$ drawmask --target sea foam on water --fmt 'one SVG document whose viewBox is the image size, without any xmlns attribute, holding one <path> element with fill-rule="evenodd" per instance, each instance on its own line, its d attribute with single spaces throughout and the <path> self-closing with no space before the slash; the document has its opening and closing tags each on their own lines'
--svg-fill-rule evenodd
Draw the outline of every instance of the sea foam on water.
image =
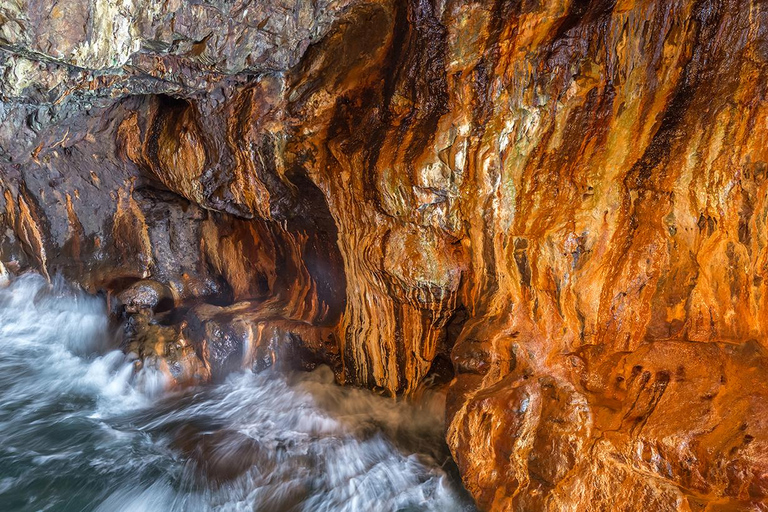
<svg viewBox="0 0 768 512">
<path fill-rule="evenodd" d="M 473 508 L 450 469 L 451 463 L 443 438 L 441 396 L 433 395 L 418 406 L 372 395 L 369 391 L 339 387 L 326 366 L 306 375 L 243 371 L 231 375 L 224 383 L 172 392 L 164 391 L 163 376 L 145 367 L 137 373 L 132 359 L 116 349 L 104 300 L 75 289 L 57 277 L 52 284 L 39 275 L 25 274 L 0 289 L 0 502 L 5 510 L 195 511 L 214 510 L 324 511 L 469 510 Z"/>
</svg>

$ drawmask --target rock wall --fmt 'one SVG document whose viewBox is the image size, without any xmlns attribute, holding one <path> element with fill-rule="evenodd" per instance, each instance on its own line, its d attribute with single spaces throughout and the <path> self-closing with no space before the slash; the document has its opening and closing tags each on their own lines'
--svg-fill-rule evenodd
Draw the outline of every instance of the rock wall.
<svg viewBox="0 0 768 512">
<path fill-rule="evenodd" d="M 462 0 L 121 2 L 28 0 L 0 5 L 0 259 L 11 272 L 33 267 L 50 275 L 58 272 L 115 298 L 126 322 L 126 347 L 144 356 L 190 361 L 175 380 L 207 379 L 244 364 L 330 363 L 341 382 L 414 397 L 425 384 L 450 377 L 446 435 L 465 483 L 483 510 L 766 510 L 768 497 L 768 193 L 768 5 L 758 1 L 718 0 L 627 1 L 623 0 L 479 1 Z"/>
</svg>

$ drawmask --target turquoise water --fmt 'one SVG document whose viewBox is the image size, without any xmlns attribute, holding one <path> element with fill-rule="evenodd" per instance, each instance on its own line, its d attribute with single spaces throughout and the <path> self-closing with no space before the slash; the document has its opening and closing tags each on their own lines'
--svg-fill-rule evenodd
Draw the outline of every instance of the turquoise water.
<svg viewBox="0 0 768 512">
<path fill-rule="evenodd" d="M 60 281 L 51 286 L 40 276 L 27 274 L 0 289 L 0 511 L 303 511 L 474 510 L 455 476 L 454 467 L 442 438 L 442 407 L 438 394 L 416 406 L 381 398 L 364 391 L 336 386 L 327 367 L 308 374 L 234 373 L 224 383 L 172 393 L 163 391 L 162 378 L 145 370 L 136 375 L 132 362 L 113 346 L 104 300 L 80 292 Z"/>
</svg>

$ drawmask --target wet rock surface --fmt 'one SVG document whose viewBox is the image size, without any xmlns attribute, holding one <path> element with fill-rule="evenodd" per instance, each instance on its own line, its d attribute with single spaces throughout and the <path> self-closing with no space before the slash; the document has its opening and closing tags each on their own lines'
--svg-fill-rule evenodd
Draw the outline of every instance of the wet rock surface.
<svg viewBox="0 0 768 512">
<path fill-rule="evenodd" d="M 141 280 L 131 285 L 116 296 L 123 308 L 125 312 L 130 314 L 137 313 L 144 309 L 150 310 L 154 312 L 167 311 L 174 308 L 174 300 L 169 289 L 160 283 L 150 280 Z"/>
<path fill-rule="evenodd" d="M 198 355 L 183 333 L 181 325 L 164 326 L 155 322 L 150 312 L 143 311 L 131 316 L 122 327 L 123 340 L 122 349 L 129 355 L 135 357 L 134 370 L 138 372 L 145 368 L 164 377 L 163 385 L 168 388 L 174 388 L 205 383 L 211 380 L 210 364 Z"/>
<path fill-rule="evenodd" d="M 179 451 L 193 463 L 202 477 L 208 482 L 212 482 L 219 485 L 232 481 L 255 466 L 263 473 L 269 473 L 274 467 L 273 461 L 261 454 L 264 450 L 256 440 L 241 433 L 233 430 L 217 430 L 213 432 L 200 431 L 192 424 L 186 424 L 174 430 L 171 448 Z"/>
<path fill-rule="evenodd" d="M 103 290 L 123 305 L 126 350 L 182 383 L 219 379 L 233 368 L 330 364 L 338 382 L 415 397 L 453 362 L 446 435 L 466 485 L 481 507 L 490 510 L 765 510 L 768 452 L 766 357 L 768 326 L 767 136 L 768 9 L 759 1 L 735 0 L 492 2 L 457 0 L 305 2 L 59 2 L 37 1 L 0 5 L 0 271 L 61 273 L 92 291 Z"/>
</svg>

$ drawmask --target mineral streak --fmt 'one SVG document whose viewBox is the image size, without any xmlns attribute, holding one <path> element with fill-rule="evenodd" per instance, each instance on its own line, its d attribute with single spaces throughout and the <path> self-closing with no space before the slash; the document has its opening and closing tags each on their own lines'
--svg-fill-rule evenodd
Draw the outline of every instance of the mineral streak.
<svg viewBox="0 0 768 512">
<path fill-rule="evenodd" d="M 126 347 L 175 368 L 175 383 L 213 378 L 233 367 L 291 362 L 331 364 L 340 382 L 411 396 L 440 376 L 451 375 L 446 435 L 468 490 L 485 510 L 768 510 L 768 5 L 756 0 L 336 0 L 198 1 L 156 0 L 13 0 L 0 7 L 0 274 L 34 268 L 49 276 L 59 273 L 115 297 L 114 310 L 126 318 Z"/>
</svg>

